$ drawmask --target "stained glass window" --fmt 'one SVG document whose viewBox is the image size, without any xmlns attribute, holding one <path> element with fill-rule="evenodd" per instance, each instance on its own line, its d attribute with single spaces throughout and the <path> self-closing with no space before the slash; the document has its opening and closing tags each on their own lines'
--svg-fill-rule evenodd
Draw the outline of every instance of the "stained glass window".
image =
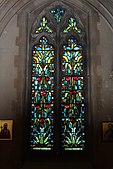
<svg viewBox="0 0 113 169">
<path fill-rule="evenodd" d="M 62 144 L 64 149 L 67 150 L 83 150 L 84 148 L 85 139 L 84 136 L 85 136 L 84 129 L 84 112 L 85 108 L 84 103 L 84 91 L 83 86 L 84 88 L 83 75 L 83 51 L 82 46 L 78 45 L 76 39 L 72 37 L 68 39 L 67 45 L 63 45 L 62 61 L 61 59 L 62 67 L 62 89 L 61 93 L 62 101 L 61 105 L 62 111 Z"/>
<path fill-rule="evenodd" d="M 31 113 L 31 147 L 34 149 L 38 149 L 47 150 L 52 149 L 54 140 L 53 141 L 54 121 L 54 46 L 50 45 L 47 38 L 43 36 L 36 45 L 34 45 L 32 52 L 32 105 L 31 103 L 32 108 Z"/>
<path fill-rule="evenodd" d="M 47 8 L 45 14 L 43 11 L 41 19 L 35 22 L 31 36 L 31 41 L 34 43 L 32 49 L 32 74 L 31 78 L 32 82 L 31 95 L 31 121 L 30 142 L 30 146 L 32 150 L 55 150 L 55 146 L 59 150 L 85 150 L 85 105 L 84 82 L 84 55 L 84 47 L 80 37 L 84 40 L 82 36 L 82 30 L 78 25 L 78 21 L 71 11 L 67 16 L 69 10 L 64 6 L 59 4 L 53 7 Z M 60 139 L 56 139 L 59 137 Z"/>
</svg>

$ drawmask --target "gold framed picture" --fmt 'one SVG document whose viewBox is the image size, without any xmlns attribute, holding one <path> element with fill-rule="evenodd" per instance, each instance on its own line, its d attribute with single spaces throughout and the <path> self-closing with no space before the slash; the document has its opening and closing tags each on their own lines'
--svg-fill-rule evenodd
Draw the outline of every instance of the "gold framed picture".
<svg viewBox="0 0 113 169">
<path fill-rule="evenodd" d="M 13 134 L 13 120 L 0 120 L 0 140 L 12 140 Z"/>
<path fill-rule="evenodd" d="M 113 121 L 106 121 L 102 122 L 102 140 L 104 141 L 113 142 Z"/>
</svg>

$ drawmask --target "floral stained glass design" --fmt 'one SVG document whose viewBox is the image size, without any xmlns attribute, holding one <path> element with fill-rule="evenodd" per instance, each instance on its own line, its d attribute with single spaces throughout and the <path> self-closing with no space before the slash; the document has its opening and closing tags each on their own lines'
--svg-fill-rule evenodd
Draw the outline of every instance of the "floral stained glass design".
<svg viewBox="0 0 113 169">
<path fill-rule="evenodd" d="M 65 33 L 69 33 L 70 31 L 74 31 L 78 33 L 78 34 L 82 32 L 81 31 L 77 26 L 77 23 L 75 19 L 76 18 L 69 18 L 68 23 L 68 27 L 64 29 L 63 33 L 64 32 Z"/>
<path fill-rule="evenodd" d="M 84 124 L 84 120 L 85 104 L 84 91 L 83 86 L 84 88 L 83 65 L 83 50 L 82 46 L 78 45 L 76 40 L 73 36 L 69 39 L 68 40 L 68 44 L 63 46 L 63 51 L 61 63 L 62 63 L 62 89 L 61 93 L 62 101 L 61 105 L 62 113 L 62 141 L 63 149 L 66 150 L 83 150 L 85 146 L 85 139 Z"/>
<path fill-rule="evenodd" d="M 52 29 L 48 26 L 48 21 L 44 16 L 40 22 L 40 27 L 36 29 L 35 33 L 38 34 L 42 32 L 44 30 L 48 33 L 53 33 Z"/>
<path fill-rule="evenodd" d="M 30 142 L 30 146 L 32 150 L 59 150 L 57 151 L 66 150 L 85 150 L 85 101 L 84 84 L 84 80 L 83 47 L 80 42 L 82 38 L 84 42 L 84 34 L 81 23 L 80 21 L 78 25 L 77 15 L 74 17 L 73 10 L 67 8 L 67 6 L 59 2 L 54 8 L 50 8 L 45 9 L 39 17 L 41 17 L 40 23 L 37 19 L 34 24 L 31 35 L 31 39 L 34 45 L 32 49 L 32 74 L 31 78 L 32 82 L 31 95 L 31 114 Z M 66 27 L 64 28 L 65 24 L 59 24 L 61 23 L 65 23 L 66 19 L 68 22 Z M 62 52 L 60 52 L 61 46 L 62 43 Z M 72 16 L 67 20 L 67 18 L 71 15 Z M 56 44 L 55 48 L 52 44 Z M 50 27 L 52 24 L 53 28 Z M 51 4 L 55 5 L 56 3 Z"/>
<path fill-rule="evenodd" d="M 55 8 L 50 10 L 50 13 L 52 13 L 55 19 L 59 24 L 61 20 L 63 15 L 64 15 L 65 11 L 64 7 L 63 10 L 60 6 L 56 6 Z"/>
<path fill-rule="evenodd" d="M 32 149 L 35 150 L 51 150 L 53 146 L 54 120 L 54 46 L 50 45 L 47 38 L 43 36 L 36 45 L 34 45 L 32 52 L 32 91 L 31 102 L 32 100 L 31 109 L 31 140 L 30 144 Z"/>
</svg>

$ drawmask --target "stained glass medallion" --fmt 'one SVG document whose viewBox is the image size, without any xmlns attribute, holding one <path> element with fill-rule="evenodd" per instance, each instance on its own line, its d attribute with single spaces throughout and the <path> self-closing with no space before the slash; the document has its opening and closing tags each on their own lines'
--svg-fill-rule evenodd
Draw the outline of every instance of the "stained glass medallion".
<svg viewBox="0 0 113 169">
<path fill-rule="evenodd" d="M 49 11 L 51 12 L 49 13 L 53 14 L 53 15 L 55 19 L 58 23 L 61 21 L 63 14 L 64 16 L 65 10 L 66 9 L 59 7 L 61 6 L 57 6 Z"/>
<path fill-rule="evenodd" d="M 78 34 L 81 33 L 81 30 L 78 28 L 77 23 L 75 19 L 76 18 L 69 18 L 68 23 L 68 27 L 64 29 L 63 33 L 64 32 L 65 33 L 69 33 L 70 31 L 74 31 L 78 33 Z"/>
<path fill-rule="evenodd" d="M 40 27 L 37 28 L 35 32 L 37 34 L 41 33 L 44 29 L 47 33 L 52 33 L 53 31 L 48 25 L 48 19 L 45 18 L 47 17 L 43 17 L 41 21 L 40 22 Z"/>
<path fill-rule="evenodd" d="M 54 46 L 50 45 L 47 38 L 43 36 L 36 45 L 34 45 L 32 52 L 32 94 L 31 98 L 32 102 L 31 107 L 31 140 L 30 144 L 32 149 L 37 150 L 51 150 L 53 146 L 53 142 L 54 124 Z"/>
<path fill-rule="evenodd" d="M 85 102 L 84 94 L 84 90 L 83 89 L 84 85 L 83 80 L 84 82 L 83 73 L 83 57 L 82 52 L 83 50 L 81 46 L 77 44 L 76 38 L 72 37 L 68 40 L 68 41 L 67 45 L 64 45 L 63 48 L 62 61 L 61 59 L 62 65 L 62 89 L 61 93 L 62 101 L 61 105 L 62 113 L 62 145 L 64 150 L 83 150 L 85 146 L 85 139 L 84 122 Z"/>
</svg>

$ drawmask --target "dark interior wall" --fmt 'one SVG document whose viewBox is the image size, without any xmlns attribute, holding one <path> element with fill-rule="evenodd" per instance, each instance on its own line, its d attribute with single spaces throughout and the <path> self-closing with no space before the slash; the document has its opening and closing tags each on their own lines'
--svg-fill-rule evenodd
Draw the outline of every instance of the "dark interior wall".
<svg viewBox="0 0 113 169">
<path fill-rule="evenodd" d="M 25 118 L 27 115 L 26 109 L 27 105 L 26 90 L 28 75 L 29 70 L 27 65 L 29 62 L 29 43 L 28 34 L 30 31 L 30 27 L 32 23 L 32 17 L 35 18 L 37 11 L 41 11 L 41 9 L 48 5 L 48 0 L 36 1 L 30 3 L 25 0 L 23 2 L 12 8 L 13 14 L 10 12 L 4 20 L 5 21 L 1 20 L 1 26 L 0 49 L 0 115 L 0 119 L 14 119 L 14 124 L 13 128 L 14 132 L 12 141 L 0 141 L 0 163 L 1 169 L 10 168 L 17 169 L 22 166 L 23 161 L 24 135 L 25 131 L 24 127 L 28 128 L 27 127 L 27 122 Z M 80 7 L 79 8 L 84 11 L 85 15 L 83 16 L 80 14 L 82 17 L 86 17 L 88 21 L 88 27 L 87 31 L 88 39 L 88 64 L 89 68 L 88 70 L 89 94 L 89 102 L 88 100 L 89 108 L 89 113 L 90 147 L 90 153 L 92 157 L 92 161 L 96 169 L 100 168 L 107 169 L 112 169 L 113 165 L 112 156 L 113 158 L 113 143 L 106 143 L 102 141 L 101 134 L 101 122 L 104 121 L 113 120 L 113 53 L 113 31 L 112 24 L 109 24 L 110 18 L 107 20 L 103 11 L 103 13 L 96 10 L 92 6 L 98 6 L 96 2 L 92 2 L 92 5 L 82 1 L 76 2 L 73 0 L 68 4 L 73 6 L 75 4 L 76 8 Z M 11 4 L 4 0 L 4 5 L 0 16 L 2 17 L 4 11 L 10 9 L 11 11 Z M 20 10 L 16 14 L 15 12 L 20 6 Z M 12 5 L 13 7 L 13 2 L 17 2 L 12 0 Z M 69 1 L 63 1 L 67 3 Z M 51 0 L 49 3 L 54 1 Z M 112 18 L 111 23 L 113 22 Z M 23 5 L 28 4 L 25 6 Z"/>
<path fill-rule="evenodd" d="M 93 115 L 94 119 L 93 123 L 94 127 L 94 157 L 96 166 L 98 166 L 101 168 L 109 168 L 111 169 L 113 166 L 113 162 L 112 158 L 113 154 L 113 142 L 104 142 L 102 141 L 102 137 L 101 122 L 104 121 L 113 121 L 113 71 L 112 73 L 113 67 L 113 51 L 112 47 L 113 41 L 113 30 L 107 22 L 105 18 L 100 14 L 99 15 L 99 22 L 97 23 L 97 27 L 99 34 L 98 44 L 96 50 L 98 63 L 96 71 L 98 78 L 98 80 L 96 82 L 94 92 L 97 92 L 95 97 L 97 101 L 95 101 L 96 105 L 95 104 L 96 109 L 95 113 Z M 94 82 L 95 80 L 96 79 L 94 75 Z"/>
<path fill-rule="evenodd" d="M 18 93 L 16 89 L 15 82 L 17 78 L 17 69 L 15 66 L 15 59 L 14 59 L 18 54 L 19 49 L 16 45 L 16 38 L 19 34 L 19 30 L 17 27 L 17 15 L 15 15 L 9 22 L 7 26 L 5 28 L 1 36 L 0 41 L 0 91 L 0 119 L 12 119 L 14 120 L 14 124 L 13 128 L 14 130 L 13 141 L 0 141 L 0 162 L 1 166 L 0 168 L 10 167 L 14 168 L 12 167 L 19 165 L 20 161 L 17 160 L 20 159 L 21 149 L 21 140 L 22 134 L 21 121 L 20 108 L 18 100 Z"/>
</svg>

